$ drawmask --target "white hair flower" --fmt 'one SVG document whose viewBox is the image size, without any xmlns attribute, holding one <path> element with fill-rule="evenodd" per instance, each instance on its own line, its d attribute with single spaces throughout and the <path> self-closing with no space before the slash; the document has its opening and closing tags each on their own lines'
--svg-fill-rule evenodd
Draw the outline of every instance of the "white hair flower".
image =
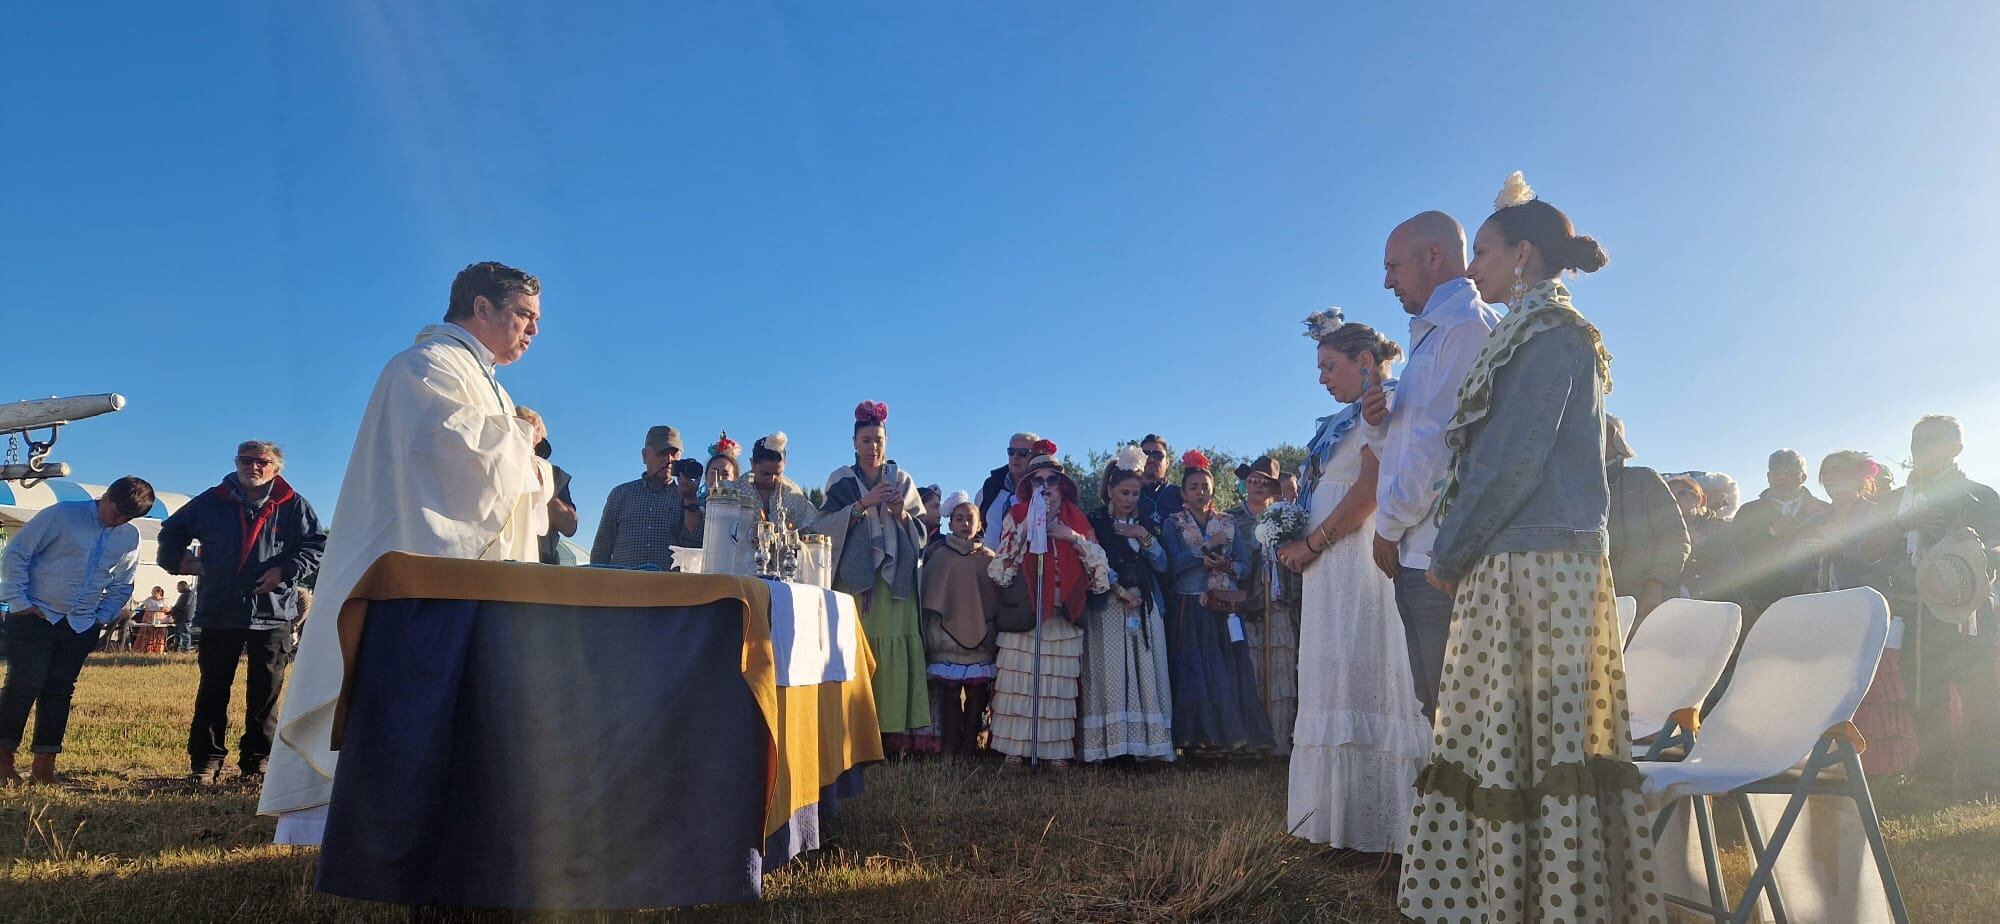
<svg viewBox="0 0 2000 924">
<path fill-rule="evenodd" d="M 786 449 L 788 442 L 786 434 L 781 430 L 765 437 L 759 441 L 765 448 L 775 452 L 783 453 Z"/>
<path fill-rule="evenodd" d="M 1145 456 L 1143 450 L 1138 445 L 1127 445 L 1118 451 L 1114 457 L 1113 464 L 1116 468 L 1134 472 L 1142 472 L 1145 462 Z"/>
<path fill-rule="evenodd" d="M 1345 323 L 1342 309 L 1335 306 L 1308 316 L 1303 322 L 1306 328 L 1304 336 L 1317 342 L 1330 335 Z"/>
<path fill-rule="evenodd" d="M 1536 194 L 1526 181 L 1521 171 L 1515 171 L 1508 176 L 1499 195 L 1495 198 L 1495 211 L 1523 204 L 1536 198 Z"/>
</svg>

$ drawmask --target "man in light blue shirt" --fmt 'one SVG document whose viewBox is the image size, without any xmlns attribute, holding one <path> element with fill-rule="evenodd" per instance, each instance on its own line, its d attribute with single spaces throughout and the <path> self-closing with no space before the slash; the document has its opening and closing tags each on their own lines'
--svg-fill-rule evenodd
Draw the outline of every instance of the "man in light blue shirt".
<svg viewBox="0 0 2000 924">
<path fill-rule="evenodd" d="M 95 648 L 103 630 L 131 599 L 138 560 L 139 532 L 129 522 L 151 511 L 155 501 L 153 489 L 146 481 L 129 476 L 112 483 L 98 500 L 60 503 L 41 510 L 6 546 L 0 596 L 10 609 L 4 628 L 8 643 L 8 666 L 4 688 L 0 693 L 0 786 L 20 783 L 13 754 L 20 744 L 31 707 L 36 712 L 31 782 L 55 783 L 55 761 L 65 735 L 75 684 L 85 659 Z"/>
</svg>

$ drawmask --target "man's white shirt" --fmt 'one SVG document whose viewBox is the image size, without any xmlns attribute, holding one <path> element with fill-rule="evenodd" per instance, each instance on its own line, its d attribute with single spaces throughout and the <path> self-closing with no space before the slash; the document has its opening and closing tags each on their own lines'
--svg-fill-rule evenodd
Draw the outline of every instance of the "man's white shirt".
<svg viewBox="0 0 2000 924">
<path fill-rule="evenodd" d="M 1501 315 L 1480 299 L 1470 281 L 1459 277 L 1437 286 L 1420 314 L 1410 320 L 1410 354 L 1392 399 L 1391 413 L 1384 427 L 1368 427 L 1370 442 L 1381 447 L 1376 520 L 1378 534 L 1399 544 L 1399 559 L 1405 568 L 1428 570 L 1438 529 L 1431 514 L 1450 458 L 1443 435 L 1457 408 L 1457 395 L 1462 382 Z"/>
</svg>

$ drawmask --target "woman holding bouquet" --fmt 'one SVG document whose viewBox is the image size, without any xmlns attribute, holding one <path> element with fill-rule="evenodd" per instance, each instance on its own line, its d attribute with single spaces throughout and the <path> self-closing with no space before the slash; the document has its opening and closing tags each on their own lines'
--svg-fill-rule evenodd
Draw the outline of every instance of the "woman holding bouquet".
<svg viewBox="0 0 2000 924">
<path fill-rule="evenodd" d="M 1280 497 L 1278 462 L 1268 456 L 1260 456 L 1253 462 L 1238 466 L 1236 474 L 1243 487 L 1244 499 L 1231 513 L 1241 534 L 1251 537 L 1251 569 L 1244 586 L 1254 588 L 1251 595 L 1264 603 L 1258 612 L 1246 614 L 1244 625 L 1245 643 L 1274 736 L 1274 755 L 1289 755 L 1298 703 L 1297 686 L 1298 661 L 1297 640 L 1299 585 L 1298 574 L 1282 568 L 1257 531 L 1259 521 Z"/>
<path fill-rule="evenodd" d="M 1407 833 L 1416 777 L 1429 751 L 1429 730 L 1421 715 L 1392 583 L 1375 565 L 1371 557 L 1378 462 L 1359 421 L 1358 403 L 1365 390 L 1378 387 L 1394 395 L 1389 365 L 1401 355 L 1399 346 L 1365 324 L 1344 323 L 1337 309 L 1307 318 L 1307 336 L 1318 342 L 1319 382 L 1343 407 L 1321 420 L 1309 446 L 1301 492 L 1310 525 L 1303 535 L 1280 546 L 1281 563 L 1303 576 L 1300 640 L 1299 703 L 1288 795 L 1288 827 L 1298 835 L 1315 843 L 1367 853 L 1394 855 Z"/>
<path fill-rule="evenodd" d="M 1249 575 L 1249 538 L 1233 518 L 1216 510 L 1213 503 L 1214 482 L 1208 457 L 1197 449 L 1183 454 L 1181 488 L 1184 508 L 1165 519 L 1164 532 L 1171 582 L 1166 628 L 1172 676 L 1172 728 L 1176 744 L 1187 752 L 1268 749 L 1274 744 L 1269 718 L 1264 710 L 1244 638 L 1241 619 L 1230 603 L 1242 595 L 1238 588 Z"/>
<path fill-rule="evenodd" d="M 1031 447 L 1034 454 L 1024 477 L 1025 487 L 1004 517 L 1000 543 L 988 573 L 1001 588 L 1024 581 L 1036 620 L 1026 631 L 999 631 L 997 670 L 990 728 L 990 746 L 1005 755 L 1008 766 L 1018 766 L 1026 756 L 1049 761 L 1052 769 L 1066 769 L 1075 752 L 1076 724 L 1085 641 L 1081 625 L 1088 616 L 1091 598 L 1110 590 L 1110 570 L 1092 527 L 1078 504 L 1078 490 L 1055 457 L 1056 444 L 1042 439 Z"/>
<path fill-rule="evenodd" d="M 1158 572 L 1166 569 L 1167 557 L 1158 537 L 1145 524 L 1139 514 L 1144 456 L 1137 446 L 1126 446 L 1106 467 L 1099 492 L 1105 508 L 1089 517 L 1097 542 L 1104 550 L 1114 579 L 1111 591 L 1085 621 L 1088 666 L 1083 679 L 1082 758 L 1089 763 L 1119 758 L 1173 760 L 1168 655 Z"/>
</svg>

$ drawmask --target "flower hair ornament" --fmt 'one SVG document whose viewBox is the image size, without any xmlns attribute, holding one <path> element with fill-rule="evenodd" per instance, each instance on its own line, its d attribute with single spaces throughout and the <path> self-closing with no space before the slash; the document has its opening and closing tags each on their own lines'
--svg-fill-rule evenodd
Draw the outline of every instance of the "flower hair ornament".
<svg viewBox="0 0 2000 924">
<path fill-rule="evenodd" d="M 1524 204 L 1537 198 L 1536 194 L 1526 181 L 1521 171 L 1515 171 L 1507 177 L 1495 201 L 1496 211 Z"/>
<path fill-rule="evenodd" d="M 707 447 L 710 458 L 727 458 L 733 461 L 740 458 L 741 448 L 738 442 L 728 437 L 726 431 L 723 431 L 716 442 Z"/>
<path fill-rule="evenodd" d="M 1211 471 L 1211 463 L 1208 457 L 1198 449 L 1189 449 L 1181 458 L 1182 467 L 1187 470 L 1197 470 L 1205 472 Z"/>
<path fill-rule="evenodd" d="M 1112 464 L 1115 468 L 1136 473 L 1142 472 L 1145 462 L 1144 452 L 1137 444 L 1129 444 L 1117 452 L 1112 459 Z"/>
<path fill-rule="evenodd" d="M 874 401 L 862 401 L 855 409 L 855 418 L 857 422 L 867 424 L 884 424 L 889 417 L 889 408 L 885 403 Z"/>
<path fill-rule="evenodd" d="M 1055 456 L 1058 451 L 1058 446 L 1053 441 L 1046 439 L 1037 440 L 1032 446 L 1031 450 L 1036 458 Z"/>
<path fill-rule="evenodd" d="M 1309 315 L 1303 322 L 1306 328 L 1304 336 L 1317 342 L 1331 335 L 1345 323 L 1343 310 L 1336 306 Z"/>
<path fill-rule="evenodd" d="M 782 430 L 756 440 L 756 445 L 766 450 L 784 456 L 788 443 L 788 437 Z"/>
</svg>

